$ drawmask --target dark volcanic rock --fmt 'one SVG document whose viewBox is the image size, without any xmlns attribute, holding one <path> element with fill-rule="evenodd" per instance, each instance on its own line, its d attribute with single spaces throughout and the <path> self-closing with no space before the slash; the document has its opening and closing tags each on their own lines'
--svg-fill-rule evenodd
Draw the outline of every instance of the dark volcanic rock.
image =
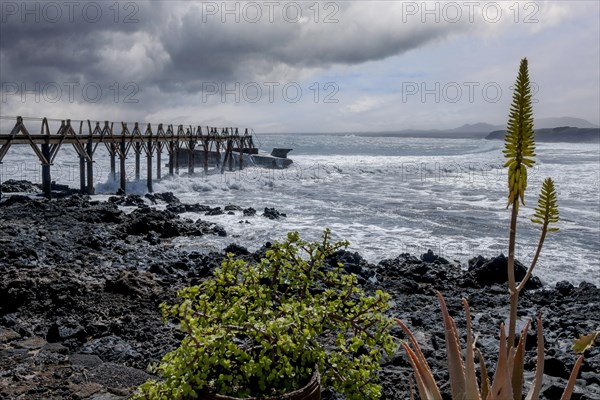
<svg viewBox="0 0 600 400">
<path fill-rule="evenodd" d="M 194 204 L 189 204 L 180 203 L 176 204 L 169 204 L 167 207 L 167 211 L 179 214 L 186 212 L 193 212 L 197 213 L 210 211 L 212 208 L 209 206 L 196 203 Z"/>
<path fill-rule="evenodd" d="M 42 190 L 41 184 L 34 184 L 28 181 L 22 180 L 18 180 L 10 179 L 2 182 L 2 193 L 13 193 L 20 192 L 31 193 L 38 192 Z"/>
<path fill-rule="evenodd" d="M 252 216 L 256 215 L 256 210 L 254 208 L 250 207 L 243 210 L 243 215 L 246 216 Z"/>
<path fill-rule="evenodd" d="M 113 363 L 103 363 L 98 366 L 89 372 L 89 381 L 104 385 L 110 388 L 121 388 L 141 385 L 143 383 L 151 377 L 148 374 L 142 371 Z"/>
<path fill-rule="evenodd" d="M 105 290 L 108 292 L 122 294 L 128 296 L 144 296 L 156 289 L 158 285 L 154 280 L 151 274 L 141 274 L 128 271 L 123 271 L 114 279 L 107 279 L 105 285 Z"/>
<path fill-rule="evenodd" d="M 137 386 L 148 378 L 146 368 L 178 345 L 183 336 L 175 323 L 163 324 L 159 308 L 160 303 L 174 304 L 178 288 L 203 282 L 221 263 L 228 251 L 249 262 L 258 262 L 271 245 L 267 243 L 254 253 L 233 243 L 222 252 L 205 254 L 202 234 L 226 235 L 224 229 L 217 224 L 180 218 L 179 212 L 207 212 L 212 207 L 195 204 L 183 204 L 169 194 L 142 198 L 144 204 L 130 214 L 120 211 L 116 203 L 91 201 L 88 196 L 76 195 L 51 201 L 14 197 L 0 202 L 0 399 L 126 399 Z M 436 291 L 442 291 L 460 334 L 464 336 L 465 322 L 461 299 L 467 298 L 471 307 L 474 329 L 479 335 L 477 346 L 482 352 L 491 378 L 494 372 L 498 348 L 498 330 L 508 313 L 508 298 L 505 273 L 506 265 L 495 259 L 475 258 L 468 272 L 455 262 L 446 263 L 434 254 L 425 254 L 422 258 L 404 254 L 371 265 L 356 252 L 338 251 L 328 261 L 327 269 L 341 261 L 346 271 L 356 274 L 363 289 L 368 293 L 382 289 L 391 295 L 389 315 L 404 320 L 414 332 L 436 377 L 440 381 L 444 398 L 449 398 L 449 391 L 444 334 Z M 519 306 L 520 324 L 542 313 L 545 337 L 546 367 L 541 399 L 548 400 L 560 395 L 576 357 L 569 348 L 575 337 L 595 331 L 600 324 L 597 308 L 600 290 L 592 284 L 583 282 L 576 286 L 560 281 L 556 286 L 523 291 Z M 384 400 L 403 400 L 408 398 L 412 373 L 406 355 L 399 349 L 394 355 L 383 357 L 380 375 Z M 573 399 L 596 399 L 600 393 L 600 347 L 587 350 Z M 533 375 L 535 355 L 535 320 L 526 341 L 525 368 L 529 378 Z M 181 235 L 196 236 L 198 249 L 178 247 L 168 238 Z M 168 211 L 160 211 L 146 206 L 149 202 L 166 203 Z M 323 400 L 344 399 L 330 390 L 324 390 Z M 396 326 L 391 333 L 401 339 L 406 339 Z M 254 208 L 244 209 L 244 215 L 255 215 Z"/>
<path fill-rule="evenodd" d="M 46 340 L 51 343 L 57 342 L 61 342 L 67 339 L 76 338 L 81 339 L 85 338 L 86 334 L 85 329 L 74 320 L 63 321 L 53 323 L 49 329 L 46 336 Z"/>
<path fill-rule="evenodd" d="M 219 207 L 215 207 L 206 212 L 205 215 L 210 216 L 220 215 L 224 214 L 224 211 Z"/>
<path fill-rule="evenodd" d="M 143 358 L 141 354 L 133 349 L 131 345 L 126 341 L 119 337 L 114 335 L 110 335 L 104 337 L 98 338 L 84 344 L 80 350 L 84 354 L 92 354 L 97 355 L 104 361 L 127 363 L 134 360 L 139 360 Z"/>
<path fill-rule="evenodd" d="M 567 281 L 561 281 L 556 283 L 555 287 L 557 291 L 564 295 L 569 295 L 574 290 L 574 286 L 569 282 Z"/>
<path fill-rule="evenodd" d="M 126 196 L 111 196 L 108 200 L 110 203 L 122 206 L 146 206 L 144 199 L 140 195 L 134 194 L 130 194 Z"/>
<path fill-rule="evenodd" d="M 487 259 L 481 256 L 470 259 L 468 268 L 469 274 L 478 285 L 483 286 L 506 283 L 508 279 L 507 267 L 508 263 L 507 259 L 502 253 L 498 256 L 491 259 Z M 527 268 L 517 260 L 515 260 L 515 278 L 518 283 L 526 276 Z M 543 287 L 538 277 L 532 276 L 525 286 L 528 289 L 535 289 Z"/>
<path fill-rule="evenodd" d="M 265 208 L 264 211 L 263 216 L 270 219 L 275 220 L 279 219 L 281 217 L 286 217 L 286 213 L 281 213 L 274 208 Z"/>
<path fill-rule="evenodd" d="M 166 192 L 162 193 L 149 193 L 145 194 L 145 198 L 149 199 L 153 203 L 151 204 L 156 204 L 160 201 L 168 204 L 173 206 L 181 204 L 180 200 L 171 192 Z"/>
<path fill-rule="evenodd" d="M 438 262 L 442 264 L 449 264 L 449 261 L 444 258 L 434 254 L 434 253 L 430 248 L 427 252 L 421 255 L 421 260 L 427 263 L 433 263 L 437 261 Z"/>
<path fill-rule="evenodd" d="M 338 250 L 327 261 L 332 267 L 337 265 L 339 263 L 343 264 L 345 272 L 357 275 L 359 283 L 363 284 L 367 280 L 375 275 L 375 266 L 371 265 L 365 260 L 362 257 L 358 252 L 351 252 L 344 250 Z"/>
<path fill-rule="evenodd" d="M 244 247 L 238 245 L 234 243 L 229 244 L 224 250 L 224 254 L 230 253 L 234 254 L 236 256 L 242 256 L 250 254 L 250 252 Z"/>
<path fill-rule="evenodd" d="M 228 236 L 224 228 L 217 224 L 202 220 L 198 219 L 194 224 L 196 229 L 202 234 L 210 234 L 217 235 L 223 237 Z"/>
<path fill-rule="evenodd" d="M 176 214 L 170 211 L 162 211 L 151 208 L 138 208 L 131 213 L 128 217 L 128 221 L 122 224 L 125 232 L 134 235 L 146 235 L 150 232 L 154 232 L 162 238 L 167 238 L 179 236 L 199 236 L 212 230 L 206 229 L 203 225 L 195 224 L 190 220 L 182 219 Z"/>
</svg>

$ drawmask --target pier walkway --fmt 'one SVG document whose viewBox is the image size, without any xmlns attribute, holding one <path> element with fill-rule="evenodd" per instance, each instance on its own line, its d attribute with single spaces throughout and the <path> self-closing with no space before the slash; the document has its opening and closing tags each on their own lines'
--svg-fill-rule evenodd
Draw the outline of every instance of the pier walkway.
<svg viewBox="0 0 600 400">
<path fill-rule="evenodd" d="M 230 127 L 219 128 L 184 125 L 143 124 L 122 122 L 117 123 L 106 121 L 93 123 L 89 120 L 58 120 L 45 118 L 1 117 L 0 119 L 15 119 L 15 125 L 9 133 L 0 132 L 0 165 L 12 145 L 29 145 L 42 164 L 42 187 L 46 197 L 51 199 L 51 167 L 58 153 L 63 145 L 73 145 L 79 159 L 80 187 L 83 193 L 94 194 L 94 156 L 100 144 L 107 150 L 110 157 L 110 174 L 116 180 L 116 158 L 120 163 L 120 189 L 126 193 L 126 174 L 125 161 L 132 149 L 135 156 L 136 180 L 140 178 L 140 170 L 141 154 L 145 155 L 147 164 L 147 191 L 152 192 L 153 171 L 157 180 L 161 178 L 162 152 L 167 151 L 169 175 L 179 174 L 179 149 L 187 149 L 187 166 L 189 174 L 194 174 L 195 156 L 203 152 L 203 171 L 208 172 L 209 152 L 224 153 L 223 161 L 220 166 L 223 174 L 227 162 L 233 170 L 233 157 L 239 157 L 239 168 L 243 169 L 243 154 L 254 147 L 252 136 L 246 128 L 241 135 L 238 128 Z M 48 121 L 61 122 L 56 132 L 51 132 Z M 39 123 L 39 134 L 31 129 Z M 156 168 L 152 167 L 156 158 Z"/>
</svg>

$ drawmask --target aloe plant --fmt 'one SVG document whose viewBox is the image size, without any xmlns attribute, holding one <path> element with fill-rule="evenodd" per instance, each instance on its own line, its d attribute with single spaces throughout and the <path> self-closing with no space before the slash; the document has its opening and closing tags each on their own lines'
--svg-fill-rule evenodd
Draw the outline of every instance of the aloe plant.
<svg viewBox="0 0 600 400">
<path fill-rule="evenodd" d="M 470 308 L 466 299 L 462 299 L 466 317 L 466 347 L 463 352 L 460 347 L 460 336 L 454 320 L 450 315 L 442 294 L 438 292 L 437 296 L 440 304 L 443 319 L 451 393 L 454 400 L 522 400 L 525 343 L 530 324 L 528 320 L 521 332 L 518 344 L 514 350 L 509 352 L 504 325 L 500 325 L 500 336 L 498 358 L 493 380 L 489 382 L 484 360 L 479 350 L 475 348 L 475 340 L 473 336 Z M 408 327 L 400 319 L 395 320 L 407 336 L 408 342 L 401 343 L 413 368 L 418 391 L 421 400 L 442 400 L 441 391 L 417 341 Z M 538 400 L 541 391 L 544 365 L 544 342 L 542 317 L 537 317 L 537 349 L 535 377 L 525 398 L 527 400 Z M 578 373 L 583 360 L 583 355 L 579 355 L 560 400 L 570 400 Z M 582 353 L 591 346 L 600 332 L 580 337 L 575 343 L 573 347 L 578 353 Z M 481 386 L 477 381 L 476 374 L 475 355 L 477 355 L 481 371 Z"/>
<path fill-rule="evenodd" d="M 514 88 L 513 100 L 510 111 L 505 138 L 505 148 L 503 152 L 507 160 L 504 166 L 508 168 L 508 207 L 512 207 L 510 224 L 508 258 L 508 287 L 510 295 L 510 309 L 508 343 L 508 351 L 513 348 L 515 340 L 516 313 L 519 295 L 532 274 L 539 257 L 547 233 L 559 230 L 549 225 L 558 222 L 559 216 L 556 192 L 551 178 L 546 178 L 542 187 L 534 217 L 531 221 L 542 225 L 541 233 L 535 255 L 523 280 L 517 285 L 514 266 L 516 242 L 517 220 L 520 204 L 525 206 L 525 191 L 527 187 L 527 169 L 532 167 L 535 163 L 535 145 L 533 125 L 533 114 L 531 96 L 531 88 L 528 69 L 528 62 L 525 57 L 521 61 L 517 78 Z"/>
<path fill-rule="evenodd" d="M 508 168 L 508 201 L 507 208 L 511 207 L 508 261 L 508 285 L 510 300 L 509 330 L 507 338 L 504 325 L 501 323 L 498 360 L 493 381 L 488 383 L 488 375 L 482 355 L 475 347 L 471 324 L 470 310 L 467 301 L 463 299 L 466 316 L 467 330 L 465 357 L 463 361 L 458 332 L 454 321 L 450 316 L 442 295 L 438 293 L 444 323 L 448 365 L 452 398 L 456 400 L 521 400 L 523 394 L 524 344 L 531 321 L 526 322 L 515 348 L 515 330 L 519 295 L 532 275 L 542 249 L 547 233 L 559 230 L 554 225 L 559 219 L 557 196 L 552 178 L 545 178 L 531 222 L 541 225 L 541 231 L 535 255 L 523 279 L 517 284 L 514 269 L 517 223 L 520 204 L 525 205 L 525 193 L 527 186 L 527 170 L 535 165 L 535 147 L 531 93 L 527 59 L 523 59 L 520 64 L 507 126 L 504 154 L 507 160 L 504 166 Z M 403 341 L 402 345 L 414 370 L 418 391 L 422 400 L 442 400 L 441 392 L 417 342 L 407 326 L 401 320 L 396 321 L 407 335 L 409 343 Z M 542 318 L 537 316 L 537 351 L 535 376 L 525 400 L 538 400 L 541 389 L 544 365 L 544 342 Z M 561 400 L 570 399 L 578 372 L 583 360 L 582 354 L 576 362 L 566 386 Z M 593 344 L 599 332 L 581 337 L 573 347 L 580 354 Z M 479 386 L 475 373 L 475 353 L 479 359 L 482 379 Z"/>
</svg>

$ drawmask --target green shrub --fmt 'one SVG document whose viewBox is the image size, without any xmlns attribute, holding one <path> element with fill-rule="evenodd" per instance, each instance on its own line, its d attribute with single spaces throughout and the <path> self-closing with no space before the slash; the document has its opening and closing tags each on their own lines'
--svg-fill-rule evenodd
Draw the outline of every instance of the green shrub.
<svg viewBox="0 0 600 400">
<path fill-rule="evenodd" d="M 384 351 L 391 353 L 397 348 L 388 330 L 394 322 L 383 314 L 388 309 L 389 295 L 380 291 L 369 297 L 357 285 L 356 276 L 345 273 L 341 264 L 330 267 L 326 259 L 336 251 L 348 246 L 347 242 L 330 243 L 330 232 L 326 230 L 320 242 L 308 243 L 300 239 L 298 233 L 289 233 L 286 241 L 273 244 L 259 264 L 251 265 L 230 255 L 215 272 L 213 277 L 196 286 L 182 289 L 178 294 L 182 302 L 173 306 L 162 305 L 164 318 L 179 318 L 181 330 L 186 334 L 180 347 L 164 356 L 162 362 L 153 368 L 165 380 L 150 380 L 140 387 L 136 398 L 161 399 L 175 399 L 194 398 L 205 390 L 238 397 L 281 395 L 297 389 L 307 383 L 316 367 L 320 373 L 323 385 L 331 386 L 351 399 L 378 399 L 381 391 L 376 374 Z"/>
</svg>

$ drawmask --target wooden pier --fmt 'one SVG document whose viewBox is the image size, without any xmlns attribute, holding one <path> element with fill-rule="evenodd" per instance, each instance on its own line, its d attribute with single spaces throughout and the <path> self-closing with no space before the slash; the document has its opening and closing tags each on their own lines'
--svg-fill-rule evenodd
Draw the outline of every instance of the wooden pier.
<svg viewBox="0 0 600 400">
<path fill-rule="evenodd" d="M 55 133 L 51 132 L 47 118 L 31 119 L 16 117 L 16 123 L 9 134 L 0 132 L 0 165 L 12 145 L 30 145 L 42 165 L 42 188 L 46 197 L 51 199 L 51 167 L 62 145 L 72 145 L 79 157 L 80 187 L 83 193 L 94 194 L 94 156 L 98 147 L 102 143 L 107 150 L 110 157 L 110 169 L 111 177 L 116 180 L 116 158 L 120 163 L 120 189 L 126 193 L 126 175 L 125 160 L 133 148 L 135 163 L 136 179 L 140 180 L 140 163 L 142 154 L 146 155 L 147 167 L 147 190 L 152 193 L 153 169 L 154 157 L 156 161 L 156 179 L 161 179 L 162 151 L 167 150 L 169 175 L 179 174 L 179 150 L 185 148 L 188 156 L 187 165 L 189 175 L 194 173 L 195 153 L 203 153 L 203 171 L 208 172 L 209 151 L 224 152 L 224 158 L 220 165 L 222 174 L 225 169 L 226 162 L 229 161 L 229 169 L 233 170 L 233 157 L 239 157 L 239 168 L 243 169 L 243 154 L 254 148 L 253 140 L 247 128 L 240 134 L 238 128 L 228 127 L 222 128 L 194 126 L 153 124 L 148 123 L 143 127 L 137 123 L 124 123 L 105 122 L 78 121 L 80 126 L 73 126 L 70 119 L 60 120 L 60 126 Z M 36 122 L 41 122 L 40 133 L 33 133 L 25 126 L 26 121 L 31 126 Z"/>
</svg>

